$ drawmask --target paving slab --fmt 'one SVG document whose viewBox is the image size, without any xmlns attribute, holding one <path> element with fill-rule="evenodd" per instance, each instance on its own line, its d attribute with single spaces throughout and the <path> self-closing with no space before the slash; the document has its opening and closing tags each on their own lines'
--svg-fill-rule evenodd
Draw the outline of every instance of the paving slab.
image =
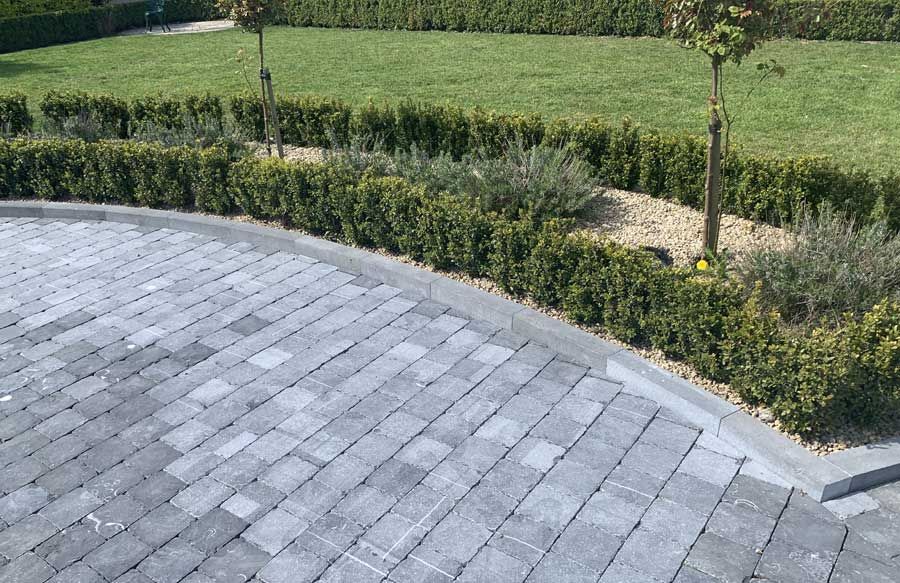
<svg viewBox="0 0 900 583">
<path fill-rule="evenodd" d="M 100 206 L 75 219 L 6 218 L 0 222 L 0 322 L 2 329 L 0 383 L 10 383 L 0 414 L 0 581 L 164 583 L 339 581 L 621 581 L 701 583 L 735 581 L 898 581 L 900 486 L 886 486 L 822 505 L 788 486 L 709 432 L 733 427 L 680 412 L 606 375 L 608 362 L 626 363 L 628 354 L 613 348 L 586 356 L 595 369 L 568 361 L 554 350 L 571 341 L 567 355 L 586 351 L 585 337 L 554 328 L 557 346 L 543 347 L 499 326 L 523 330 L 548 323 L 543 318 L 486 294 L 464 314 L 447 306 L 463 289 L 424 272 L 397 268 L 387 260 L 361 277 L 351 272 L 363 255 L 339 256 L 343 247 L 309 238 L 269 241 L 258 227 L 228 234 L 211 222 L 205 234 L 183 231 L 126 208 L 112 213 Z M 43 377 L 38 385 L 15 381 L 26 368 Z M 334 258 L 334 265 L 304 256 L 320 247 Z M 36 205 L 32 217 L 44 210 L 64 216 L 57 206 Z M 395 287 L 407 274 L 414 279 L 411 291 Z M 93 220 L 118 215 L 129 224 Z"/>
</svg>

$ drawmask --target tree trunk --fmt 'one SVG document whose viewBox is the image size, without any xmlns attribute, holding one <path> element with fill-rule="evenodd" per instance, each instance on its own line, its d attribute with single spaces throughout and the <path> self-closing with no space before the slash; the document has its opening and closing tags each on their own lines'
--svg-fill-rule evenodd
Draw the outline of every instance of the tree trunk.
<svg viewBox="0 0 900 583">
<path fill-rule="evenodd" d="M 705 190 L 703 243 L 703 256 L 716 255 L 719 235 L 719 213 L 721 197 L 721 134 L 722 124 L 718 110 L 718 104 L 719 74 L 721 66 L 721 60 L 715 56 L 712 60 L 712 74 L 711 93 L 709 98 L 710 114 L 707 160 L 707 168 Z"/>
<path fill-rule="evenodd" d="M 267 97 L 264 60 L 263 35 L 263 31 L 261 27 L 258 32 L 258 40 L 259 60 L 261 87 L 261 102 L 264 125 L 266 149 L 270 157 L 272 152 L 269 125 L 269 120 L 267 102 Z"/>
<path fill-rule="evenodd" d="M 270 73 L 268 69 L 264 69 L 265 79 L 271 115 L 271 120 L 278 156 L 284 159 L 284 152 L 282 138 L 280 130 L 276 99 L 274 92 Z"/>
</svg>

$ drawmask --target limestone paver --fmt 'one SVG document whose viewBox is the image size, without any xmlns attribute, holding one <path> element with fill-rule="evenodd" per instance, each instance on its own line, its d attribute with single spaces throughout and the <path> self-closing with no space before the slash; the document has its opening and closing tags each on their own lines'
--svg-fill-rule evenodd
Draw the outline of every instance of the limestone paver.
<svg viewBox="0 0 900 583">
<path fill-rule="evenodd" d="M 150 582 L 452 581 L 827 582 L 900 581 L 900 486 L 886 486 L 825 507 L 771 479 L 757 466 L 652 401 L 628 393 L 612 378 L 561 359 L 543 347 L 420 297 L 311 259 L 178 231 L 109 223 L 7 218 L 0 227 L 0 582 L 41 583 L 47 581 Z"/>
</svg>

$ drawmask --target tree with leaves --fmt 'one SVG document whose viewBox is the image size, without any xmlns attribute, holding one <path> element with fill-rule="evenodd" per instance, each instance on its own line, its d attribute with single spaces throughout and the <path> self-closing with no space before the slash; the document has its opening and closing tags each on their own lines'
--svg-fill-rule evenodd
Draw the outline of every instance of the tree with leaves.
<svg viewBox="0 0 900 583">
<path fill-rule="evenodd" d="M 278 155 L 283 158 L 283 150 L 274 96 L 271 84 L 271 76 L 264 59 L 264 38 L 263 33 L 265 26 L 275 23 L 282 7 L 282 0 L 217 0 L 218 8 L 246 32 L 256 33 L 258 37 L 258 47 L 261 88 L 261 102 L 265 131 L 265 138 L 267 150 L 271 156 L 271 137 L 270 122 L 273 127 Z"/>
<path fill-rule="evenodd" d="M 703 240 L 704 256 L 714 256 L 717 250 L 721 207 L 722 179 L 722 124 L 724 100 L 722 81 L 723 65 L 728 62 L 739 64 L 771 34 L 770 11 L 765 0 L 664 0 L 664 24 L 670 35 L 685 47 L 698 50 L 708 56 L 711 67 L 711 88 L 708 100 L 709 110 L 707 165 L 705 192 Z M 783 71 L 775 62 L 759 65 L 765 76 L 772 73 L 782 75 Z"/>
</svg>

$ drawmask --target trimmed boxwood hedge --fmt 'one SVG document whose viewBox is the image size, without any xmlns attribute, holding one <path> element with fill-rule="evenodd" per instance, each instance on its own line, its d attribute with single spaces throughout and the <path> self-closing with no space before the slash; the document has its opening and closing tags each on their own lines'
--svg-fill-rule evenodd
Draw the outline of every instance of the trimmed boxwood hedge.
<svg viewBox="0 0 900 583">
<path fill-rule="evenodd" d="M 408 150 L 414 145 L 426 154 L 449 153 L 455 157 L 477 151 L 498 155 L 511 139 L 521 139 L 526 143 L 571 144 L 609 186 L 631 190 L 640 190 L 654 197 L 669 199 L 694 208 L 702 208 L 705 176 L 705 143 L 703 137 L 687 134 L 665 134 L 641 129 L 628 121 L 616 126 L 598 118 L 545 121 L 537 114 L 502 114 L 486 110 L 406 101 L 395 105 L 370 103 L 357 109 L 337 99 L 314 96 L 278 96 L 278 108 L 285 143 L 301 146 L 326 146 L 348 143 L 354 134 L 376 138 L 389 150 Z M 900 175 L 876 176 L 861 170 L 843 168 L 827 157 L 815 156 L 784 158 L 756 155 L 735 148 L 731 153 L 723 196 L 725 212 L 778 225 L 790 221 L 802 204 L 817 206 L 824 202 L 852 213 L 858 220 L 885 219 L 892 228 L 900 230 Z M 46 119 L 58 126 L 81 113 L 86 113 L 110 136 L 128 137 L 140 132 L 143 123 L 174 129 L 188 119 L 200 124 L 224 124 L 227 108 L 241 133 L 256 140 L 263 138 L 262 110 L 255 95 L 233 95 L 226 107 L 218 97 L 206 95 L 154 96 L 127 101 L 109 95 L 74 92 L 48 92 L 40 105 Z M 21 97 L 0 97 L 0 103 Z"/>
<path fill-rule="evenodd" d="M 63 11 L 46 12 L 0 19 L 0 54 L 63 43 L 93 39 L 111 35 L 126 29 L 144 26 L 145 1 L 113 4 Z M 173 22 L 214 19 L 220 16 L 213 0 L 169 0 L 166 4 L 167 21 Z"/>
<path fill-rule="evenodd" d="M 0 197 L 141 205 L 149 207 L 191 209 L 222 214 L 239 212 L 350 243 L 402 253 L 435 267 L 490 277 L 505 290 L 559 308 L 574 321 L 604 329 L 624 340 L 662 350 L 671 357 L 687 361 L 712 380 L 727 382 L 749 403 L 768 405 L 786 430 L 814 437 L 848 425 L 864 426 L 887 417 L 900 406 L 900 304 L 884 304 L 837 327 L 800 332 L 782 329 L 777 314 L 766 312 L 737 282 L 719 276 L 663 266 L 652 254 L 571 232 L 569 222 L 556 220 L 541 223 L 526 215 L 514 221 L 477 210 L 458 197 L 428 195 L 424 189 L 400 179 L 356 175 L 338 166 L 253 158 L 231 162 L 223 149 L 166 148 L 152 143 L 0 140 Z"/>
<path fill-rule="evenodd" d="M 660 36 L 664 35 L 661 3 L 653 0 L 444 0 L 432 2 L 417 0 L 287 0 L 287 23 L 295 26 L 388 29 L 468 31 L 515 33 L 639 36 Z M 900 0 L 773 0 L 775 34 L 818 40 L 900 41 Z M 819 21 L 800 26 L 809 12 L 822 9 L 823 17 Z"/>
<path fill-rule="evenodd" d="M 26 134 L 32 131 L 33 119 L 27 107 L 27 100 L 25 95 L 21 93 L 12 93 L 10 94 L 0 94 L 0 136 L 5 134 L 12 135 Z"/>
<path fill-rule="evenodd" d="M 660 36 L 664 34 L 661 4 L 653 0 L 444 0 L 432 2 L 417 0 L 287 0 L 282 23 L 297 26 L 388 29 L 467 31 L 573 35 Z M 814 40 L 900 41 L 900 0 L 820 0 L 773 0 L 775 34 Z M 100 37 L 143 24 L 144 2 L 82 8 L 82 0 L 59 0 L 44 5 L 75 9 L 5 17 L 0 12 L 0 53 Z M 170 21 L 202 20 L 220 17 L 213 0 L 170 0 L 166 5 Z M 822 9 L 822 19 L 797 26 L 809 12 Z"/>
<path fill-rule="evenodd" d="M 519 137 L 527 143 L 570 144 L 596 169 L 603 180 L 614 187 L 645 192 L 655 197 L 671 199 L 694 208 L 703 208 L 706 146 L 703 137 L 686 134 L 666 134 L 641 130 L 627 120 L 618 126 L 598 118 L 582 120 L 557 119 L 546 123 L 539 115 L 500 114 L 479 109 L 463 109 L 456 106 L 403 102 L 394 106 L 369 104 L 356 110 L 344 102 L 316 97 L 279 97 L 278 105 L 285 141 L 296 145 L 319 146 L 347 142 L 352 134 L 375 137 L 388 149 L 408 149 L 414 144 L 428 155 L 446 151 L 456 157 L 475 151 L 498 154 L 510 140 Z M 831 158 L 816 156 L 785 158 L 755 155 L 736 149 L 731 154 L 723 197 L 724 211 L 746 218 L 778 224 L 791 220 L 801 204 L 819 205 L 825 201 L 854 214 L 861 222 L 873 218 L 885 218 L 893 229 L 900 229 L 900 175 L 876 176 L 860 170 L 840 168 Z M 252 96 L 238 96 L 231 98 L 231 112 L 238 126 L 248 135 L 262 137 L 262 115 L 258 100 Z"/>
</svg>

